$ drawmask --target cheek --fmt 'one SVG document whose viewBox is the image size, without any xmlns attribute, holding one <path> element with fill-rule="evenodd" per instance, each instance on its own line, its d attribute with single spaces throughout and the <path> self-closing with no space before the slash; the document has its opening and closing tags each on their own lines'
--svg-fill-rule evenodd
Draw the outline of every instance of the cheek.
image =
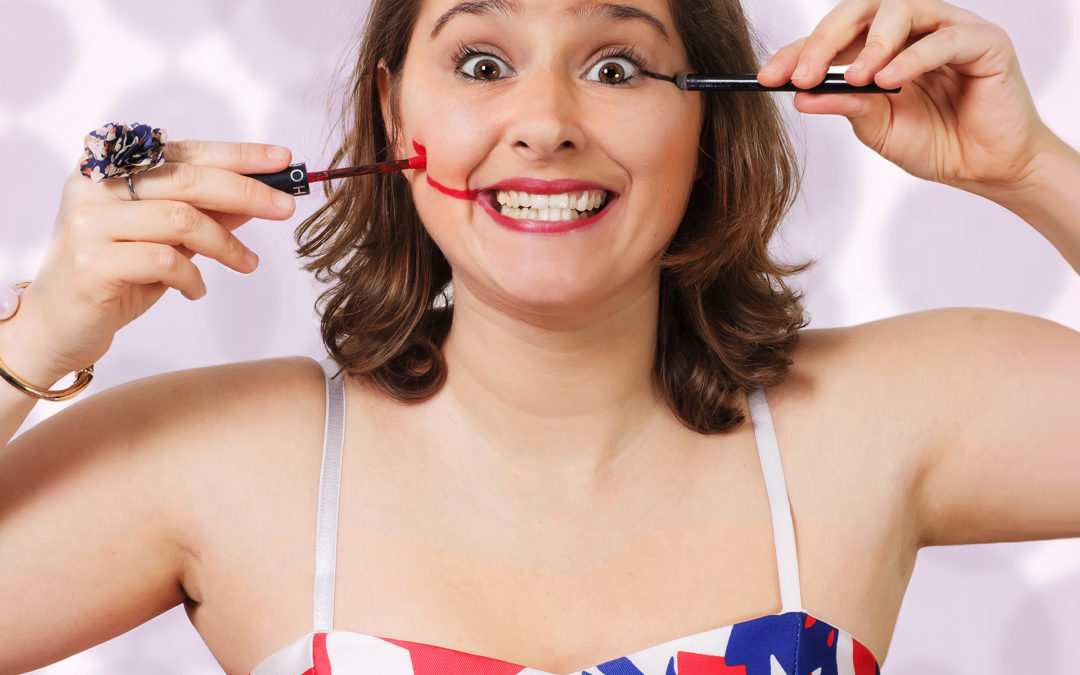
<svg viewBox="0 0 1080 675">
<path fill-rule="evenodd" d="M 644 110 L 639 110 L 627 124 L 636 126 L 628 134 L 629 138 L 642 139 L 635 145 L 641 164 L 651 165 L 661 178 L 681 181 L 688 176 L 692 178 L 696 166 L 701 125 L 701 114 L 696 103 L 697 96 L 683 94 L 676 97 L 665 97 L 665 101 L 654 102 Z"/>
<path fill-rule="evenodd" d="M 428 160 L 427 173 L 443 184 L 455 188 L 464 188 L 467 184 L 470 173 L 490 151 L 497 141 L 495 111 L 476 97 L 462 96 L 421 77 L 405 78 L 409 85 L 403 88 L 401 96 L 401 112 L 404 135 L 403 141 L 409 146 L 416 140 L 425 146 Z M 411 153 L 411 146 L 403 151 Z"/>
<path fill-rule="evenodd" d="M 654 98 L 641 98 L 635 107 L 609 105 L 607 122 L 607 149 L 625 169 L 632 180 L 631 188 L 633 199 L 654 217 L 675 225 L 680 221 L 694 181 L 699 157 L 699 142 L 702 119 L 698 95 L 660 92 L 665 95 Z"/>
</svg>

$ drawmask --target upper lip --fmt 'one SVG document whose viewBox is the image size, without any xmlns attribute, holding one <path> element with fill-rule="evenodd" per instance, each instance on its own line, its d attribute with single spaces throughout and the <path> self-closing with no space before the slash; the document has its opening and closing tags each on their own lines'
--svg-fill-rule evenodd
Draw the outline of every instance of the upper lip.
<svg viewBox="0 0 1080 675">
<path fill-rule="evenodd" d="M 511 190 L 535 194 L 560 194 L 564 193 L 594 190 L 602 190 L 614 195 L 613 190 L 595 182 L 576 179 L 566 179 L 546 180 L 535 178 L 519 177 L 502 180 L 479 191 Z"/>
</svg>

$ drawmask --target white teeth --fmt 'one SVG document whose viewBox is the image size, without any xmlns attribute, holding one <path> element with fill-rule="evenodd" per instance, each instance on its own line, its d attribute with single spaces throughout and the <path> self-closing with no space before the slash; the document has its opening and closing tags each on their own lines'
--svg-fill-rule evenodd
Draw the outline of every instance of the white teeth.
<svg viewBox="0 0 1080 675">
<path fill-rule="evenodd" d="M 515 208 L 543 208 L 547 207 L 562 208 L 575 208 L 579 210 L 587 210 L 598 207 L 605 199 L 606 193 L 602 190 L 592 190 L 577 192 L 557 194 L 533 194 L 509 190 L 498 190 L 496 194 L 496 201 L 501 204 Z"/>
<path fill-rule="evenodd" d="M 547 221 L 576 220 L 593 215 L 587 212 L 597 209 L 607 201 L 607 193 L 602 190 L 593 190 L 555 194 L 534 194 L 510 190 L 497 190 L 496 195 L 496 202 L 501 205 L 500 213 L 515 218 Z"/>
</svg>

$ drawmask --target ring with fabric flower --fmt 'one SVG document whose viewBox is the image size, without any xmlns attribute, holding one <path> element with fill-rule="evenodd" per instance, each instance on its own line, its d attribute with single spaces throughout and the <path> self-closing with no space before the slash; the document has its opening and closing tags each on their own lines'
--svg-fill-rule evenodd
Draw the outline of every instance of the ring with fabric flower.
<svg viewBox="0 0 1080 675">
<path fill-rule="evenodd" d="M 95 182 L 99 182 L 108 178 L 129 178 L 136 174 L 160 166 L 164 161 L 165 131 L 148 125 L 135 123 L 130 125 L 115 123 L 107 123 L 98 129 L 90 132 L 85 139 L 85 151 L 80 166 L 81 173 Z"/>
</svg>

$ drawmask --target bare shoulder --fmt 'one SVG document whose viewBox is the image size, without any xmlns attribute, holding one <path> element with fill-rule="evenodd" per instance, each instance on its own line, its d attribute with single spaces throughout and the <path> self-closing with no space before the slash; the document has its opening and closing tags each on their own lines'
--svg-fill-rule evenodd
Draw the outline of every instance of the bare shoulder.
<svg viewBox="0 0 1080 675">
<path fill-rule="evenodd" d="M 164 373 L 133 380 L 89 396 L 42 421 L 13 440 L 4 453 L 4 460 L 20 465 L 25 457 L 27 470 L 44 475 L 59 469 L 93 475 L 107 471 L 118 481 L 124 477 L 150 485 L 169 484 L 170 490 L 182 496 L 190 482 L 216 483 L 230 471 L 252 463 L 252 455 L 270 456 L 280 464 L 290 456 L 279 449 L 295 438 L 321 440 L 325 406 L 325 382 L 320 365 L 307 357 L 285 357 L 201 367 Z M 282 444 L 268 442 L 276 437 Z M 250 469 L 238 475 L 251 475 Z M 174 503 L 184 505 L 186 498 Z"/>
<path fill-rule="evenodd" d="M 1007 362 L 1039 368 L 1048 360 L 1060 362 L 1080 356 L 1080 333 L 1052 321 L 1028 315 L 984 308 L 949 308 L 903 315 L 848 327 L 803 331 L 793 357 L 792 376 L 778 390 L 777 395 L 786 398 L 814 395 L 835 399 L 887 396 L 896 414 L 896 406 L 922 406 L 935 403 L 933 392 L 959 388 L 962 392 L 982 385 L 973 378 L 989 369 L 1000 375 L 999 368 Z M 1010 373 L 1010 377 L 1022 375 L 1022 371 Z"/>
<path fill-rule="evenodd" d="M 129 445 L 138 443 L 146 451 L 152 446 L 187 445 L 190 451 L 197 451 L 196 441 L 216 438 L 212 446 L 231 439 L 237 440 L 293 411 L 300 413 L 303 406 L 315 410 L 324 407 L 322 370 L 317 363 L 305 357 L 283 357 L 194 368 L 153 375 L 121 384 L 78 401 L 60 413 L 47 418 L 15 440 L 31 443 L 35 436 L 46 434 L 56 437 L 61 430 L 78 431 L 77 436 L 85 441 L 100 437 L 127 438 Z"/>
<path fill-rule="evenodd" d="M 168 441 L 171 435 L 184 436 L 205 431 L 228 433 L 230 428 L 224 421 L 232 420 L 240 431 L 245 419 L 253 419 L 262 411 L 271 416 L 274 408 L 307 400 L 322 381 L 321 368 L 313 360 L 303 357 L 285 357 L 194 368 L 158 374 L 123 383 L 79 400 L 58 414 L 50 416 L 12 441 L 12 445 L 29 442 L 44 434 L 55 436 L 60 429 L 79 431 L 76 435 L 84 440 L 91 440 L 98 434 L 125 437 L 129 439 Z M 323 406 L 322 399 L 308 402 L 314 406 Z"/>
<path fill-rule="evenodd" d="M 16 599 L 0 605 L 0 621 L 10 645 L 21 645 L 17 652 L 0 646 L 0 672 L 23 672 L 49 663 L 118 635 L 184 600 L 201 601 L 207 577 L 198 561 L 223 551 L 222 542 L 234 542 L 240 548 L 262 533 L 258 527 L 275 516 L 252 506 L 268 492 L 314 502 L 313 487 L 317 475 L 325 406 L 325 381 L 318 363 L 306 358 L 286 358 L 192 369 L 141 378 L 83 398 L 15 437 L 0 454 L 0 551 L 0 597 Z M 44 632 L 51 634 L 47 642 L 35 638 Z"/>
<path fill-rule="evenodd" d="M 1075 475 L 1074 439 L 1080 435 L 1080 423 L 1071 409 L 1080 392 L 1080 333 L 1050 320 L 997 310 L 960 308 L 921 312 L 845 328 L 805 331 L 794 353 L 790 377 L 769 396 L 775 404 L 779 433 L 786 427 L 796 444 L 803 438 L 826 438 L 847 461 L 856 461 L 861 477 L 879 476 L 878 487 L 903 486 L 893 500 L 914 515 L 918 538 L 922 545 L 998 541 L 1064 536 L 1075 530 L 1053 526 L 1053 519 L 1062 520 L 1064 486 L 1054 484 L 1054 475 Z M 996 498 L 1015 481 L 1018 452 L 1056 470 L 1028 470 L 1031 487 L 1058 500 L 1032 499 L 1024 526 L 1001 527 L 977 526 L 976 510 L 986 515 Z M 1026 505 L 1012 503 L 1014 522 Z"/>
</svg>

